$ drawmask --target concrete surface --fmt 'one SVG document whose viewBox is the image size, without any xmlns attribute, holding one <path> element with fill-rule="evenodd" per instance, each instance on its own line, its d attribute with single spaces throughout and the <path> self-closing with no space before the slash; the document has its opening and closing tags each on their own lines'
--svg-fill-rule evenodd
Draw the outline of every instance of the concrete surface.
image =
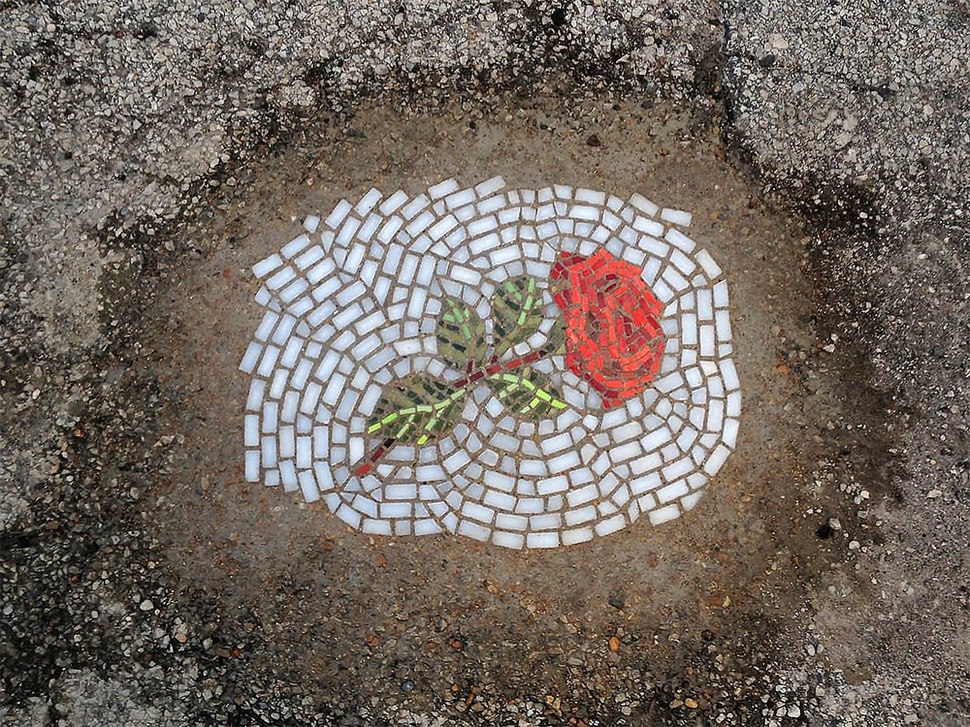
<svg viewBox="0 0 970 727">
<path fill-rule="evenodd" d="M 963 724 L 968 720 L 967 581 L 967 315 L 970 8 L 964 3 L 790 3 L 761 3 L 240 3 L 0 4 L 0 199 L 0 635 L 0 716 L 9 724 Z M 689 536 L 650 550 L 634 539 L 615 546 L 629 557 L 656 555 L 662 582 L 619 563 L 612 585 L 596 584 L 576 603 L 555 597 L 544 579 L 515 583 L 537 565 L 448 541 L 442 569 L 419 594 L 447 589 L 458 608 L 425 602 L 414 620 L 358 608 L 391 604 L 378 596 L 338 602 L 361 626 L 399 621 L 398 631 L 349 635 L 306 612 L 346 581 L 374 581 L 362 563 L 379 557 L 323 518 L 240 488 L 223 521 L 213 490 L 231 456 L 191 462 L 192 443 L 207 419 L 197 406 L 209 381 L 175 376 L 165 357 L 193 343 L 170 312 L 179 292 L 195 286 L 230 252 L 237 271 L 268 229 L 282 231 L 302 200 L 322 202 L 384 174 L 423 183 L 455 174 L 455 152 L 436 158 L 461 129 L 529 129 L 565 144 L 594 135 L 624 151 L 637 148 L 639 123 L 653 179 L 673 179 L 670 151 L 729 163 L 751 207 L 789 226 L 778 250 L 752 245 L 751 268 L 769 254 L 801 262 L 804 289 L 784 312 L 792 327 L 767 328 L 779 371 L 793 377 L 791 400 L 816 397 L 839 404 L 828 419 L 795 419 L 788 468 L 769 487 L 797 492 L 768 524 L 774 553 L 737 541 L 729 550 L 724 586 L 747 594 L 744 616 L 717 617 L 682 595 L 701 582 L 686 562 L 717 563 L 721 548 Z M 383 113 L 399 138 L 399 156 L 358 161 L 350 181 L 339 162 L 366 143 L 367 117 Z M 276 217 L 258 202 L 267 178 L 323 186 Z M 407 616 L 407 591 L 427 566 L 412 553 L 383 565 Z M 289 539 L 263 549 L 228 515 L 252 519 L 269 512 Z M 660 588 L 653 613 L 629 606 L 647 586 Z M 268 561 L 238 581 L 240 553 Z M 548 572 L 571 584 L 577 564 L 564 560 Z M 240 209 L 240 202 L 257 206 L 264 226 Z M 689 574 L 678 592 L 659 587 Z"/>
</svg>

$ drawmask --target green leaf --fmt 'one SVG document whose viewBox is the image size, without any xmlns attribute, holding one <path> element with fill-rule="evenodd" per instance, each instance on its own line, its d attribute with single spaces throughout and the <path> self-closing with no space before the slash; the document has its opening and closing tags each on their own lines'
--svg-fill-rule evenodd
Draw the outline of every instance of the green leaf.
<svg viewBox="0 0 970 727">
<path fill-rule="evenodd" d="M 542 295 L 537 279 L 530 276 L 511 278 L 500 285 L 492 300 L 492 311 L 495 346 L 494 356 L 499 357 L 511 348 L 529 338 L 538 328 L 542 321 Z"/>
<path fill-rule="evenodd" d="M 487 379 L 487 383 L 501 401 L 517 416 L 533 420 L 537 420 L 554 416 L 568 406 L 562 399 L 559 391 L 548 382 L 542 374 L 527 367 L 517 371 L 495 374 Z"/>
<path fill-rule="evenodd" d="M 368 422 L 367 433 L 374 436 L 395 440 L 400 443 L 423 445 L 438 438 L 453 429 L 460 414 L 467 391 L 465 387 L 456 389 L 443 382 L 427 377 L 417 376 L 388 384 L 385 388 L 374 412 Z"/>
<path fill-rule="evenodd" d="M 564 319 L 560 316 L 554 321 L 551 329 L 547 334 L 546 341 L 542 344 L 541 349 L 546 352 L 554 354 L 563 353 L 565 349 L 566 328 Z"/>
<path fill-rule="evenodd" d="M 444 360 L 460 369 L 465 369 L 468 362 L 480 362 L 484 357 L 487 346 L 484 322 L 470 306 L 463 301 L 447 297 L 442 303 L 442 309 L 438 317 L 436 332 L 439 352 Z"/>
</svg>

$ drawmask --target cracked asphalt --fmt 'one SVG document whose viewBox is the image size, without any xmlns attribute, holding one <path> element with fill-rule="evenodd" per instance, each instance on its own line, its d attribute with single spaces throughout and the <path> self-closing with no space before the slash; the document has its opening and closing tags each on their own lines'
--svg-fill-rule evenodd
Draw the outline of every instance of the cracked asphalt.
<svg viewBox="0 0 970 727">
<path fill-rule="evenodd" d="M 19 725 L 370 724 L 634 725 L 653 724 L 960 725 L 970 720 L 967 635 L 970 474 L 967 439 L 970 126 L 970 9 L 966 2 L 610 2 L 185 2 L 0 3 L 0 670 L 0 722 Z M 730 255 L 739 278 L 756 290 L 758 270 L 770 261 L 780 288 L 766 292 L 749 346 L 771 405 L 745 415 L 786 440 L 777 460 L 750 452 L 731 473 L 738 500 L 712 493 L 706 515 L 732 537 L 720 543 L 708 533 L 639 531 L 595 552 L 617 560 L 598 583 L 576 553 L 519 559 L 459 542 L 381 545 L 253 488 L 227 492 L 234 381 L 171 365 L 174 354 L 195 350 L 221 362 L 237 357 L 230 334 L 252 312 L 243 270 L 287 230 L 304 205 L 324 205 L 382 178 L 419 188 L 430 181 L 515 163 L 524 143 L 534 155 L 511 173 L 526 181 L 554 172 L 629 185 L 663 184 L 670 196 L 708 194 L 726 217 L 706 219 L 736 233 Z M 179 306 L 188 292 L 212 307 L 192 333 Z M 593 134 L 604 152 L 594 167 L 569 171 L 589 151 Z M 558 582 L 579 584 L 573 599 L 553 592 Z"/>
</svg>

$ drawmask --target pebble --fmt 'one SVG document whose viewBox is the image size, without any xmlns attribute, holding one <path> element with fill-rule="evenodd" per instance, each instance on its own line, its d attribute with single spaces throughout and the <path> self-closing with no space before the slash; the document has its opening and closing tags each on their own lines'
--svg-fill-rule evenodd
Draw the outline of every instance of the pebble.
<svg viewBox="0 0 970 727">
<path fill-rule="evenodd" d="M 145 612 L 150 611 L 154 609 L 154 603 L 150 600 L 147 599 L 142 601 L 139 607 L 141 611 Z"/>
</svg>

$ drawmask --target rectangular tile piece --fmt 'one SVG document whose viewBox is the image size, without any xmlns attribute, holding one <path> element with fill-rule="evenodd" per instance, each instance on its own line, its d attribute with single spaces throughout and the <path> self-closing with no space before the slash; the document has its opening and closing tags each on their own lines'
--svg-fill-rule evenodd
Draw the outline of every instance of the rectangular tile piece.
<svg viewBox="0 0 970 727">
<path fill-rule="evenodd" d="M 282 247 L 281 252 L 286 258 L 291 259 L 304 250 L 310 243 L 310 239 L 308 235 L 302 234 L 292 240 Z"/>
<path fill-rule="evenodd" d="M 580 188 L 576 190 L 575 195 L 576 200 L 585 203 L 598 206 L 604 206 L 606 202 L 606 196 L 604 192 L 585 188 Z"/>
<path fill-rule="evenodd" d="M 669 208 L 664 208 L 661 213 L 661 219 L 665 221 L 685 227 L 689 226 L 692 220 L 692 214 L 686 211 Z"/>
<path fill-rule="evenodd" d="M 343 222 L 347 215 L 352 210 L 350 203 L 345 200 L 341 200 L 335 207 L 329 216 L 325 219 L 325 225 L 331 229 L 335 229 Z"/>
<path fill-rule="evenodd" d="M 500 530 L 493 532 L 492 538 L 493 542 L 498 545 L 514 549 L 522 549 L 525 540 L 523 535 Z"/>
<path fill-rule="evenodd" d="M 651 217 L 655 216 L 659 210 L 659 206 L 649 200 L 638 193 L 634 193 L 630 199 L 630 204 L 638 210 Z"/>
<path fill-rule="evenodd" d="M 398 190 L 383 202 L 380 207 L 380 212 L 386 217 L 401 207 L 409 198 L 407 194 L 404 191 Z"/>
<path fill-rule="evenodd" d="M 379 190 L 372 188 L 361 199 L 355 207 L 355 212 L 362 217 L 366 216 L 382 198 L 382 194 Z"/>
<path fill-rule="evenodd" d="M 453 179 L 447 179 L 429 188 L 428 193 L 431 198 L 432 199 L 436 200 L 446 196 L 456 191 L 459 187 L 458 183 Z"/>
<path fill-rule="evenodd" d="M 252 272 L 256 278 L 261 279 L 283 264 L 282 258 L 279 254 L 275 254 L 255 264 L 252 268 Z"/>
<path fill-rule="evenodd" d="M 486 197 L 496 192 L 505 186 L 505 181 L 501 176 L 497 176 L 478 184 L 475 188 L 475 190 L 480 197 Z"/>
<path fill-rule="evenodd" d="M 258 482 L 260 471 L 260 452 L 257 450 L 248 450 L 245 455 L 245 477 L 248 482 Z"/>
<path fill-rule="evenodd" d="M 588 541 L 592 539 L 593 533 L 591 528 L 587 527 L 585 528 L 578 528 L 564 531 L 561 535 L 563 544 L 566 545 L 572 545 Z"/>
<path fill-rule="evenodd" d="M 256 364 L 262 351 L 262 346 L 255 341 L 250 343 L 239 366 L 240 370 L 247 374 L 252 374 L 255 369 Z"/>
</svg>

